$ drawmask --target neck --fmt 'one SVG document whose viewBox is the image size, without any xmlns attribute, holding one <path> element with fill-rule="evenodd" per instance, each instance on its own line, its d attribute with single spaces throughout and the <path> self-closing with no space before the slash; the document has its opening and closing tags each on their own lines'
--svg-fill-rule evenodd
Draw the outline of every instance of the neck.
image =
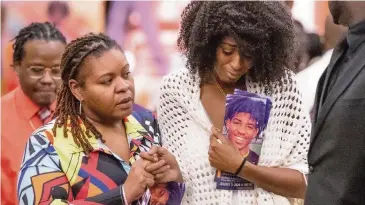
<svg viewBox="0 0 365 205">
<path fill-rule="evenodd" d="M 246 154 L 247 156 L 249 152 L 249 148 L 247 145 L 246 147 L 240 150 L 240 153 L 241 155 L 246 157 Z"/>
<path fill-rule="evenodd" d="M 360 6 L 356 7 L 357 6 L 350 8 L 354 10 L 348 12 L 351 13 L 351 17 L 348 19 L 347 26 L 349 26 L 349 27 L 359 23 L 365 20 L 364 10 L 363 12 L 364 7 Z"/>
<path fill-rule="evenodd" d="M 215 72 L 212 78 L 214 79 L 214 82 L 218 83 L 222 88 L 231 89 L 237 88 L 242 89 L 242 88 L 245 83 L 245 79 L 244 81 L 245 77 L 244 76 L 239 79 L 239 80 L 234 83 L 229 83 L 222 81 L 216 73 Z"/>
<path fill-rule="evenodd" d="M 102 120 L 85 115 L 88 120 L 97 128 L 101 131 L 104 130 L 115 130 L 119 132 L 120 131 L 125 131 L 125 126 L 123 121 L 121 120 L 116 120 L 110 121 Z"/>
<path fill-rule="evenodd" d="M 221 80 L 217 74 L 215 74 L 214 77 L 216 82 L 223 88 L 232 88 L 236 87 L 237 83 L 238 82 L 234 83 L 227 83 Z"/>
</svg>

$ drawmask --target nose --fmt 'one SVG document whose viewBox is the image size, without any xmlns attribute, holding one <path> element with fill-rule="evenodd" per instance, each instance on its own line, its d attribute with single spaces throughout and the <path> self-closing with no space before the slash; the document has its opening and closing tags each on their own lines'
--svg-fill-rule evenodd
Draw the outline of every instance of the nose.
<svg viewBox="0 0 365 205">
<path fill-rule="evenodd" d="M 40 80 L 41 83 L 44 84 L 52 84 L 54 81 L 54 79 L 53 79 L 51 74 L 49 70 L 46 70 L 43 76 Z"/>
<path fill-rule="evenodd" d="M 235 71 L 239 71 L 242 67 L 243 65 L 243 61 L 238 53 L 235 53 L 234 56 L 233 56 L 231 61 L 230 64 L 233 70 L 234 69 Z"/>
<path fill-rule="evenodd" d="M 246 126 L 239 126 L 238 130 L 237 130 L 240 135 L 242 135 L 246 136 L 247 132 L 247 130 Z"/>
<path fill-rule="evenodd" d="M 121 77 L 120 76 L 117 80 L 116 92 L 125 92 L 129 90 L 130 86 L 130 85 L 126 80 Z"/>
</svg>

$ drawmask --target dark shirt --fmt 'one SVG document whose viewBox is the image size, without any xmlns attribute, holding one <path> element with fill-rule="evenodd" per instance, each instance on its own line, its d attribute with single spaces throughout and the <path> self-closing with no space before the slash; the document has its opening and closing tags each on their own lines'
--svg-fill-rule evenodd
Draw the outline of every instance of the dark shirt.
<svg viewBox="0 0 365 205">
<path fill-rule="evenodd" d="M 351 59 L 354 55 L 357 49 L 365 40 L 365 21 L 356 24 L 349 27 L 349 30 L 346 36 L 346 38 L 343 42 L 339 44 L 339 48 L 338 52 L 341 52 L 341 55 L 339 59 L 333 65 L 333 69 L 328 69 L 327 73 L 328 72 L 332 72 L 325 75 L 329 75 L 327 87 L 325 89 L 323 100 L 322 102 L 324 102 L 327 96 L 327 95 L 338 81 L 339 78 L 343 75 L 345 75 L 347 69 L 352 69 L 346 66 L 349 61 L 351 61 Z"/>
</svg>

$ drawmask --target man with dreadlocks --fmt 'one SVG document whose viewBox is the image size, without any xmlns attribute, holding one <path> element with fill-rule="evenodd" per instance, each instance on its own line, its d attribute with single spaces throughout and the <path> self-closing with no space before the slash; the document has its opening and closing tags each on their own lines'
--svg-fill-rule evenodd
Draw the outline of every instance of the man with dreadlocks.
<svg viewBox="0 0 365 205">
<path fill-rule="evenodd" d="M 1 188 L 2 196 L 2 204 L 6 205 L 16 204 L 16 178 L 22 158 L 22 153 L 27 140 L 33 131 L 50 120 L 51 115 L 55 108 L 56 93 L 61 83 L 61 73 L 60 66 L 61 58 L 66 46 L 66 40 L 62 33 L 49 23 L 33 23 L 22 29 L 14 39 L 13 50 L 13 67 L 18 76 L 20 85 L 13 91 L 2 97 L 1 101 L 2 107 L 2 114 L 1 151 L 2 173 Z"/>
<path fill-rule="evenodd" d="M 269 205 L 279 204 L 286 205 L 290 204 L 289 198 L 303 198 L 306 188 L 307 156 L 310 133 L 310 125 L 308 113 L 303 107 L 301 97 L 293 77 L 294 31 L 292 19 L 287 7 L 283 3 L 276 1 L 193 1 L 183 10 L 181 28 L 178 40 L 178 47 L 187 58 L 187 68 L 165 77 L 161 90 L 158 114 L 164 144 L 167 149 L 173 151 L 180 165 L 186 187 L 186 194 L 181 204 L 222 204 L 231 205 L 235 204 L 246 205 L 250 204 Z M 211 127 L 223 128 L 225 111 L 226 95 L 234 92 L 236 88 L 253 93 L 268 95 L 273 102 L 267 127 L 261 134 L 264 140 L 257 166 L 245 161 L 229 140 L 223 137 L 219 130 Z M 217 169 L 235 174 L 255 184 L 254 190 L 217 190 L 214 178 Z"/>
<path fill-rule="evenodd" d="M 134 82 L 124 53 L 116 42 L 103 34 L 89 34 L 72 41 L 68 46 L 62 57 L 61 63 L 62 75 L 62 85 L 57 100 L 57 106 L 54 120 L 37 130 L 31 135 L 24 152 L 24 157 L 18 181 L 18 198 L 21 204 L 141 204 L 150 204 L 151 194 L 155 188 L 154 184 L 167 183 L 166 192 L 169 193 L 169 205 L 180 204 L 184 191 L 184 185 L 176 182 L 182 182 L 179 166 L 174 156 L 162 147 L 154 146 L 160 144 L 160 135 L 157 123 L 151 112 L 141 108 L 133 110 L 134 90 Z"/>
</svg>

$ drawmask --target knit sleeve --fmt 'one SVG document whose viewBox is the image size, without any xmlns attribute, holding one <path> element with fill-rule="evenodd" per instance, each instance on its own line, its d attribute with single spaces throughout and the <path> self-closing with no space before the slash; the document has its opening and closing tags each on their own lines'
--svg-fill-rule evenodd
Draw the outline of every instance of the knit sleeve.
<svg viewBox="0 0 365 205">
<path fill-rule="evenodd" d="M 182 174 L 184 178 L 189 173 L 184 173 L 185 169 L 183 168 L 185 167 L 183 157 L 184 150 L 183 146 L 186 139 L 186 134 L 184 131 L 186 126 L 187 118 L 187 112 L 179 102 L 183 99 L 179 97 L 181 89 L 178 85 L 178 83 L 170 83 L 172 82 L 176 82 L 177 75 L 171 74 L 163 79 L 163 82 L 160 88 L 159 105 L 157 109 L 157 114 L 159 122 L 161 133 L 161 138 L 163 146 L 171 152 L 176 158 L 181 168 Z"/>
<path fill-rule="evenodd" d="M 307 156 L 309 148 L 310 137 L 311 125 L 310 121 L 309 114 L 305 108 L 303 102 L 301 93 L 297 87 L 296 82 L 293 77 L 292 83 L 289 84 L 287 90 L 283 95 L 287 95 L 287 100 L 288 98 L 287 105 L 288 105 L 286 109 L 290 109 L 290 117 L 286 118 L 292 127 L 291 132 L 293 141 L 291 150 L 288 156 L 284 161 L 283 167 L 294 169 L 299 171 L 304 174 L 308 174 L 308 165 Z"/>
</svg>

